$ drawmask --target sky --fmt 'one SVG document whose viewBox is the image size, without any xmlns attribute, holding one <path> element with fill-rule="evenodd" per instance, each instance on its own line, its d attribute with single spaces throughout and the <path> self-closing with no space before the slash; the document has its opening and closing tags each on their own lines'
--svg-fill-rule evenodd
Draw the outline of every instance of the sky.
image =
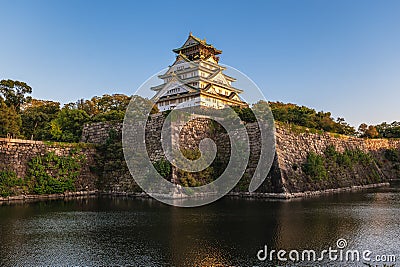
<svg viewBox="0 0 400 267">
<path fill-rule="evenodd" d="M 287 102 L 308 106 L 317 110 L 330 111 L 334 117 L 343 117 L 352 125 L 356 127 L 363 122 L 370 124 L 400 120 L 400 1 L 340 0 L 213 1 L 98 1 L 79 1 L 75 0 L 43 1 L 0 0 L 1 19 L 0 24 L 0 79 L 10 79 L 24 81 L 33 88 L 33 97 L 66 103 L 105 94 L 122 93 L 131 95 L 151 76 L 173 63 L 175 57 L 171 49 L 182 46 L 190 31 L 223 51 L 220 62 L 238 69 L 254 81 L 268 100 Z"/>
</svg>

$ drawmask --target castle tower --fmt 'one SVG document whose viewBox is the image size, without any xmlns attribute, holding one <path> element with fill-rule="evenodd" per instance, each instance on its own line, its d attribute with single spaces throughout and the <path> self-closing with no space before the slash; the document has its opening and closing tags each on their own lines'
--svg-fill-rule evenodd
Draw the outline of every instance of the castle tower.
<svg viewBox="0 0 400 267">
<path fill-rule="evenodd" d="M 194 36 L 190 33 L 184 44 L 179 48 L 172 50 L 177 54 L 175 62 L 169 68 L 165 73 L 159 76 L 164 82 L 157 86 L 151 88 L 157 94 L 153 97 L 160 111 L 164 111 L 173 109 L 177 107 L 181 108 L 197 106 L 219 109 L 229 106 L 235 106 L 246 107 L 248 106 L 239 96 L 243 91 L 232 86 L 232 84 L 236 79 L 223 73 L 226 68 L 218 64 L 219 60 L 218 55 L 223 52 L 217 49 L 210 44 L 206 43 L 206 39 L 202 40 Z"/>
</svg>

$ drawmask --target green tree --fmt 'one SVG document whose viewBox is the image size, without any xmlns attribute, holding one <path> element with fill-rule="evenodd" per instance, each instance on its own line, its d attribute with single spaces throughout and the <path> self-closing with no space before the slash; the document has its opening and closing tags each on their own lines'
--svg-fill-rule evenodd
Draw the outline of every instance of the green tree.
<svg viewBox="0 0 400 267">
<path fill-rule="evenodd" d="M 24 82 L 11 80 L 9 79 L 7 80 L 1 80 L 0 83 L 0 92 L 3 97 L 6 104 L 6 105 L 10 107 L 13 105 L 17 112 L 19 112 L 21 107 L 24 103 L 29 102 L 31 98 L 26 94 L 31 94 L 32 92 L 32 88 L 27 84 Z"/>
<path fill-rule="evenodd" d="M 53 139 L 57 141 L 70 142 L 79 142 L 82 133 L 83 125 L 89 121 L 89 115 L 85 111 L 76 109 L 72 109 L 68 107 L 64 107 L 57 115 L 57 117 L 51 121 L 51 126 L 50 133 Z"/>
<path fill-rule="evenodd" d="M 85 111 L 90 117 L 92 122 L 107 121 L 122 121 L 125 116 L 125 112 L 129 104 L 131 97 L 127 96 L 123 94 L 116 94 L 110 95 L 106 94 L 100 97 L 96 96 L 88 100 L 81 99 L 75 103 L 71 103 L 68 105 L 72 108 L 76 108 Z"/>
<path fill-rule="evenodd" d="M 356 135 L 356 131 L 354 127 L 350 126 L 345 120 L 344 118 L 338 118 L 336 121 L 339 126 L 336 132 L 341 134 L 348 135 Z"/>
<path fill-rule="evenodd" d="M 400 138 L 400 122 L 395 121 L 390 124 L 383 122 L 382 124 L 376 125 L 377 130 L 382 137 L 387 138 Z"/>
<path fill-rule="evenodd" d="M 329 112 L 317 111 L 308 107 L 295 105 L 296 104 L 277 102 L 270 102 L 260 101 L 253 106 L 254 111 L 257 113 L 261 110 L 266 110 L 268 105 L 269 105 L 275 120 L 281 122 L 303 126 L 308 128 L 312 128 L 329 132 L 344 134 L 349 135 L 355 135 L 356 132 L 354 128 L 345 122 L 344 118 L 339 118 L 335 121 L 332 117 L 332 114 Z"/>
<path fill-rule="evenodd" d="M 32 101 L 28 104 L 23 106 L 21 113 L 22 123 L 22 134 L 27 138 L 35 140 L 48 140 L 52 137 L 50 133 L 51 125 L 51 121 L 56 118 L 57 115 L 60 110 L 60 103 L 56 102 L 32 99 Z"/>
<path fill-rule="evenodd" d="M 359 126 L 358 131 L 360 137 L 366 136 L 365 135 L 365 134 L 368 128 L 368 125 L 364 123 L 363 123 Z"/>
<path fill-rule="evenodd" d="M 94 122 L 115 121 L 123 121 L 125 114 L 125 112 L 124 111 L 112 110 L 104 113 L 100 113 L 92 117 L 91 121 Z"/>
<path fill-rule="evenodd" d="M 118 111 L 125 112 L 126 109 L 131 99 L 132 98 L 123 94 L 116 94 L 110 95 L 106 94 L 100 97 L 96 96 L 89 100 L 85 100 L 81 99 L 76 103 L 76 107 L 81 110 L 84 110 L 88 115 L 92 117 L 103 113 L 107 113 L 111 111 Z"/>
<path fill-rule="evenodd" d="M 241 120 L 245 122 L 255 122 L 256 120 L 255 114 L 253 113 L 252 109 L 248 107 L 244 108 L 243 108 L 236 106 L 237 107 L 233 107 L 233 109 L 238 115 Z"/>
<path fill-rule="evenodd" d="M 328 177 L 328 173 L 324 165 L 325 164 L 324 159 L 322 156 L 317 154 L 313 152 L 310 152 L 307 156 L 306 162 L 302 165 L 302 169 L 305 174 L 316 180 L 324 180 Z"/>
<path fill-rule="evenodd" d="M 21 117 L 17 112 L 14 107 L 15 106 L 7 106 L 4 100 L 0 97 L 0 136 L 5 137 L 10 135 L 13 137 L 17 137 L 20 135 L 21 121 Z"/>
</svg>

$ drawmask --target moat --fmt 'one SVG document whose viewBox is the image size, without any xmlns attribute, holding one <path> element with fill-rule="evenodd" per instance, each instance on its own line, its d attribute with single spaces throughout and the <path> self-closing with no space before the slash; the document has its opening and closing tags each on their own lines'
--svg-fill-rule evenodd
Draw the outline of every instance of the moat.
<svg viewBox="0 0 400 267">
<path fill-rule="evenodd" d="M 102 265 L 137 266 L 277 266 L 270 262 L 257 260 L 256 253 L 266 245 L 273 249 L 297 250 L 308 249 L 320 251 L 330 246 L 335 247 L 338 239 L 347 239 L 349 249 L 368 249 L 375 255 L 395 255 L 398 262 L 400 258 L 399 240 L 400 236 L 400 184 L 397 182 L 388 187 L 353 193 L 343 193 L 306 199 L 297 199 L 286 201 L 257 200 L 225 198 L 212 204 L 198 208 L 178 208 L 165 205 L 150 199 L 133 199 L 102 197 L 85 198 L 66 201 L 58 200 L 19 204 L 3 204 L 0 208 L 0 266 L 98 266 Z M 329 266 L 368 266 L 361 262 L 355 265 L 347 263 L 334 262 Z M 290 266 L 305 266 L 298 263 L 286 263 Z M 391 266 L 396 262 L 388 262 L 386 266 Z"/>
</svg>

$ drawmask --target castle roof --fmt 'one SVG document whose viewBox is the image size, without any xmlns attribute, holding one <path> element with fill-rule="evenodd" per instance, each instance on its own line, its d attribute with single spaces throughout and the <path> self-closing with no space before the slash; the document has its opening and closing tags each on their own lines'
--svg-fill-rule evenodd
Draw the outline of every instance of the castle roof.
<svg viewBox="0 0 400 267">
<path fill-rule="evenodd" d="M 212 44 L 208 44 L 206 41 L 206 39 L 203 39 L 203 40 L 193 35 L 192 32 L 190 32 L 188 37 L 184 44 L 179 48 L 173 49 L 172 51 L 178 54 L 180 53 L 180 51 L 184 50 L 191 47 L 200 46 L 208 49 L 212 51 L 214 55 L 217 55 L 222 53 L 222 50 L 219 50 L 215 48 Z"/>
</svg>

